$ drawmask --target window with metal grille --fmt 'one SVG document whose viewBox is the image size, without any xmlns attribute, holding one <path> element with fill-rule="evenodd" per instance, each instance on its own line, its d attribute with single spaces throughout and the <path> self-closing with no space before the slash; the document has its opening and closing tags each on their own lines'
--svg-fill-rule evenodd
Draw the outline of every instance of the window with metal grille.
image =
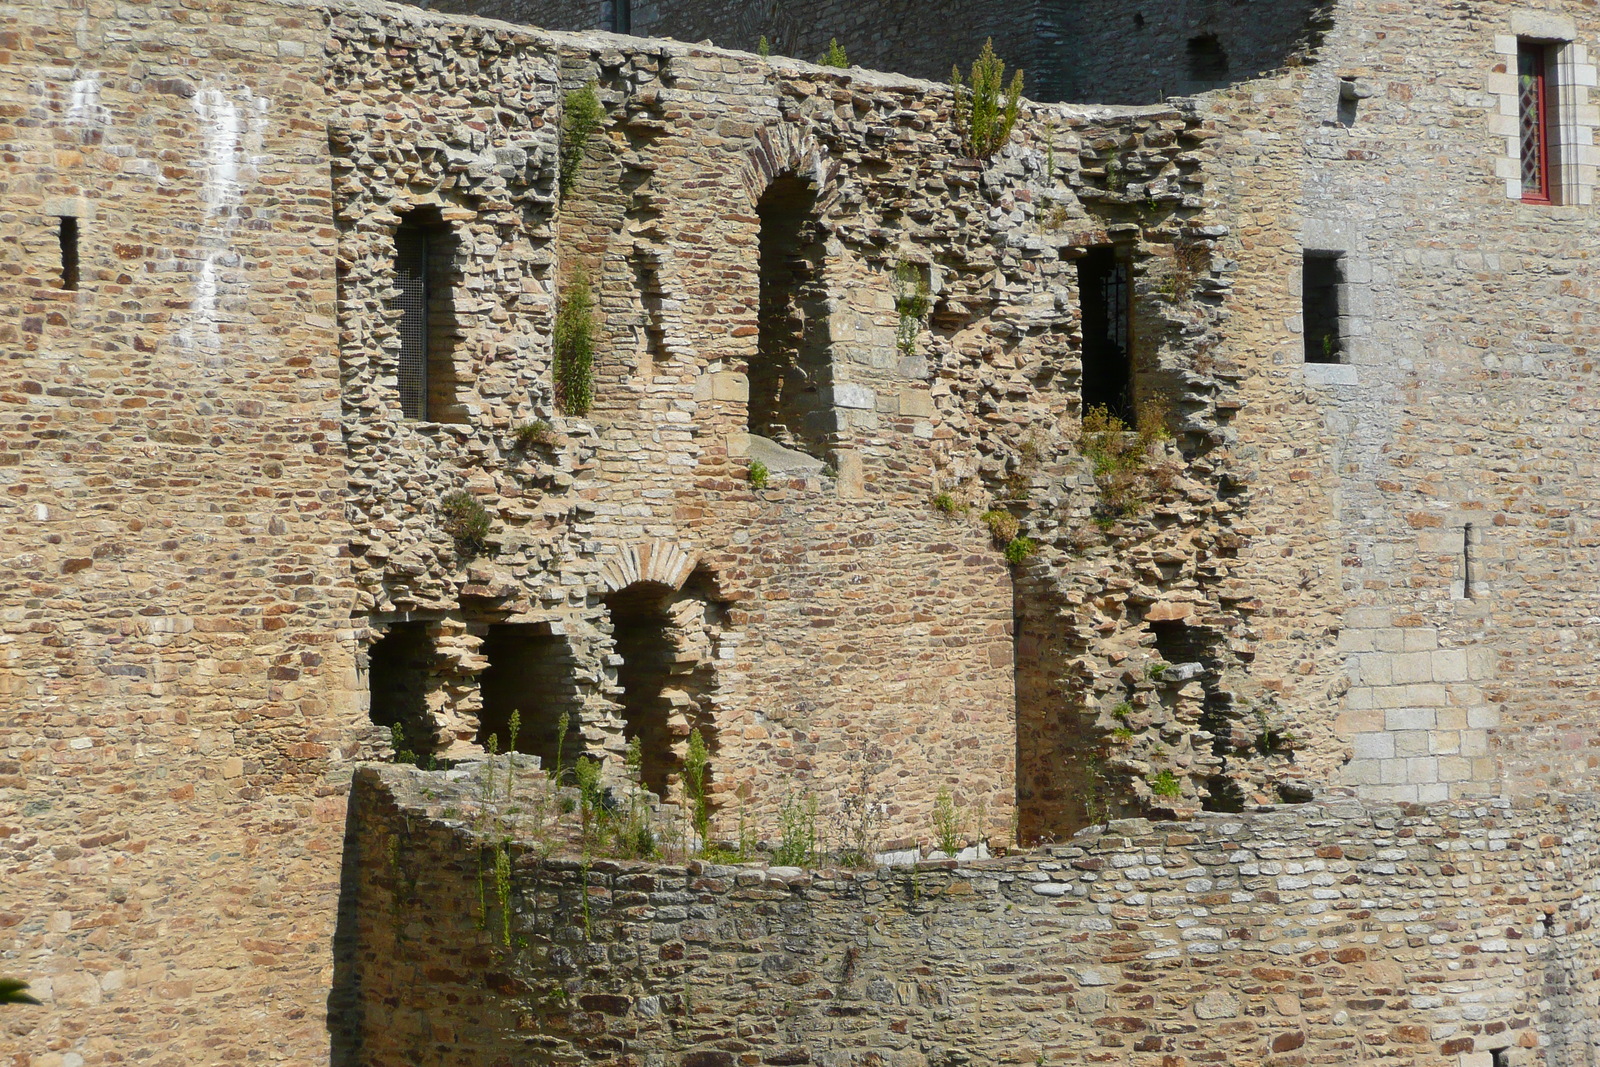
<svg viewBox="0 0 1600 1067">
<path fill-rule="evenodd" d="M 1554 96 L 1548 75 L 1551 46 L 1543 42 L 1518 40 L 1518 132 L 1520 141 L 1522 198 L 1527 202 L 1552 203 L 1552 140 L 1550 134 L 1554 117 Z"/>
<path fill-rule="evenodd" d="M 1090 250 L 1078 263 L 1082 332 L 1082 406 L 1085 413 L 1096 407 L 1103 407 L 1131 427 L 1135 421 L 1130 337 L 1131 313 L 1128 261 L 1116 247 L 1105 246 Z"/>
<path fill-rule="evenodd" d="M 1341 321 L 1345 300 L 1345 272 L 1342 253 L 1306 250 L 1303 255 L 1302 286 L 1302 313 L 1305 362 L 1335 364 L 1343 362 Z"/>
<path fill-rule="evenodd" d="M 395 286 L 398 292 L 393 305 L 402 312 L 399 323 L 400 345 L 398 377 L 401 406 L 404 417 L 412 419 L 427 419 L 429 343 L 430 339 L 429 288 L 430 228 L 409 217 L 396 231 Z"/>
<path fill-rule="evenodd" d="M 400 312 L 397 377 L 402 413 L 405 418 L 438 422 L 463 422 L 466 414 L 455 396 L 454 343 L 457 337 L 453 288 L 457 242 L 438 208 L 419 208 L 407 214 L 395 232 L 395 296 L 390 306 Z"/>
</svg>

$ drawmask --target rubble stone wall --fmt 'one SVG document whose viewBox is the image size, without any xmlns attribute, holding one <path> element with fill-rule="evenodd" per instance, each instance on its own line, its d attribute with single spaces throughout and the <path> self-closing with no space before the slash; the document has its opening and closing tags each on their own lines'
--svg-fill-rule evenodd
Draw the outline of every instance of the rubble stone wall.
<svg viewBox="0 0 1600 1067">
<path fill-rule="evenodd" d="M 350 952 L 341 987 L 358 1007 L 341 1039 L 355 1061 L 465 1065 L 521 1056 L 578 1062 L 896 1064 L 1157 1062 L 1288 1064 L 1371 1059 L 1417 1067 L 1588 1063 L 1596 1007 L 1594 913 L 1600 863 L 1588 800 L 1369 808 L 1349 799 L 1178 823 L 1118 822 L 1040 852 L 1000 860 L 851 873 L 693 863 L 686 867 L 544 857 L 527 842 L 511 845 L 507 879 L 478 888 L 495 843 L 471 831 L 478 771 L 450 780 L 401 767 L 360 771 L 350 818 L 362 863 L 346 913 Z M 1551 833 L 1552 812 L 1580 830 Z"/>
</svg>

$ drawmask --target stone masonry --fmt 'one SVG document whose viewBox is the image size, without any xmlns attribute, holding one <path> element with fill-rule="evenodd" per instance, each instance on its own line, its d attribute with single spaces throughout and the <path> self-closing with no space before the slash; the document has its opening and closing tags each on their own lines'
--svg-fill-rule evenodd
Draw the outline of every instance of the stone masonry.
<svg viewBox="0 0 1600 1067">
<path fill-rule="evenodd" d="M 0 1058 L 22 1066 L 328 1061 L 341 1062 L 1024 1062 L 1592 1064 L 1595 1054 L 1593 787 L 1600 760 L 1592 388 L 1596 13 L 1580 0 L 1393 3 L 1086 5 L 997 26 L 992 4 L 878 20 L 859 4 L 835 19 L 780 5 L 771 27 L 700 4 L 692 37 L 813 57 L 838 25 L 853 58 L 939 76 L 988 37 L 1049 96 L 1098 95 L 1118 106 L 1025 103 L 1003 149 L 972 159 L 948 88 L 912 77 L 600 32 L 564 33 L 365 0 L 227 0 L 75 6 L 0 3 L 0 584 L 0 975 L 24 977 L 46 1004 L 0 1017 Z M 455 814 L 490 741 L 548 769 L 592 759 L 614 804 L 646 803 L 681 839 L 692 734 L 708 743 L 711 843 L 772 847 L 795 810 L 814 810 L 826 850 L 928 850 L 947 802 L 961 843 L 1009 853 L 984 865 L 838 874 L 618 862 L 524 837 L 493 841 Z M 1523 181 L 1521 56 L 1547 69 L 1550 204 Z M 575 402 L 557 320 L 589 296 L 593 403 Z M 514 937 L 494 943 L 483 875 L 504 854 Z M 876 55 L 845 25 L 900 25 L 918 45 Z M 586 140 L 571 134 L 591 92 L 597 121 Z M 402 265 L 402 241 L 426 248 L 424 274 Z M 402 755 L 443 771 L 397 768 L 355 769 Z M 557 25 L 553 13 L 473 9 Z M 418 973 L 451 995 L 419 1002 Z M 671 10 L 639 4 L 635 30 Z"/>
</svg>

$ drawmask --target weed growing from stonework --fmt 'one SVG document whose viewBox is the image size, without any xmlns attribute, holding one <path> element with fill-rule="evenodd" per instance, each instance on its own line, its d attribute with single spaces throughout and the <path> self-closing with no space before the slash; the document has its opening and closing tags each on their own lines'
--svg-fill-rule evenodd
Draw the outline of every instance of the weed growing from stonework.
<svg viewBox="0 0 1600 1067">
<path fill-rule="evenodd" d="M 597 93 L 597 83 L 593 81 L 583 87 L 565 94 L 560 124 L 559 190 L 563 200 L 569 195 L 575 185 L 588 142 L 603 120 L 604 112 Z"/>
<path fill-rule="evenodd" d="M 848 68 L 850 64 L 845 49 L 839 43 L 836 37 L 831 39 L 828 50 L 819 61 L 819 65 L 838 68 Z"/>
<path fill-rule="evenodd" d="M 438 507 L 441 528 L 455 540 L 458 550 L 469 555 L 481 554 L 488 548 L 487 539 L 492 522 L 489 512 L 468 492 L 459 489 L 441 498 Z"/>
<path fill-rule="evenodd" d="M 768 58 L 771 54 L 771 45 L 769 40 L 765 35 L 761 35 L 757 42 L 756 53 L 763 58 Z"/>
<path fill-rule="evenodd" d="M 1181 797 L 1182 793 L 1182 786 L 1176 775 L 1169 769 L 1164 769 L 1152 778 L 1148 783 L 1152 793 L 1156 796 L 1167 798 Z"/>
<path fill-rule="evenodd" d="M 652 858 L 656 853 L 656 838 L 650 823 L 649 810 L 645 800 L 642 779 L 642 739 L 636 737 L 630 740 L 625 751 L 625 765 L 627 777 L 632 785 L 627 809 L 615 833 L 614 845 L 618 856 L 624 858 Z"/>
<path fill-rule="evenodd" d="M 897 348 L 907 357 L 916 355 L 918 336 L 931 306 L 931 291 L 928 279 L 912 264 L 902 261 L 895 270 L 896 294 L 895 306 L 898 315 Z"/>
<path fill-rule="evenodd" d="M 554 372 L 557 400 L 567 413 L 581 416 L 589 411 L 593 396 L 593 317 L 594 297 L 588 277 L 581 269 L 574 272 L 559 297 L 554 332 L 555 365 Z"/>
<path fill-rule="evenodd" d="M 780 866 L 815 867 L 817 859 L 817 823 L 818 805 L 815 798 L 807 794 L 798 798 L 791 796 L 785 798 L 779 813 L 780 841 L 772 856 L 772 864 Z"/>
<path fill-rule="evenodd" d="M 689 817 L 695 833 L 703 847 L 708 835 L 710 810 L 706 779 L 710 760 L 708 748 L 699 729 L 693 729 L 689 736 L 686 755 L 684 760 L 682 780 Z"/>
<path fill-rule="evenodd" d="M 940 492 L 933 496 L 931 503 L 935 510 L 945 515 L 953 515 L 963 513 L 968 510 L 967 506 L 961 503 L 951 494 L 947 492 Z"/>
<path fill-rule="evenodd" d="M 513 447 L 524 450 L 537 446 L 542 447 L 550 447 L 556 443 L 556 434 L 551 424 L 543 420 L 536 420 L 517 426 L 513 433 Z"/>
<path fill-rule="evenodd" d="M 397 723 L 390 726 L 390 735 L 393 752 L 393 762 L 400 764 L 418 764 L 417 754 L 406 747 L 406 738 L 402 725 Z"/>
<path fill-rule="evenodd" d="M 985 44 L 979 57 L 971 67 L 971 86 L 964 85 L 958 68 L 952 67 L 951 82 L 954 99 L 954 115 L 956 128 L 971 158 L 987 159 L 1009 142 L 1017 118 L 1024 77 L 1022 69 L 1016 71 L 1009 86 L 1002 90 L 1005 65 L 994 52 L 991 38 Z"/>
<path fill-rule="evenodd" d="M 1199 279 L 1206 274 L 1210 266 L 1210 251 L 1203 244 L 1182 243 L 1174 245 L 1171 272 L 1163 282 L 1160 290 L 1164 298 L 1172 302 L 1187 299 L 1192 293 Z"/>
<path fill-rule="evenodd" d="M 962 843 L 959 831 L 959 816 L 953 798 L 948 789 L 941 789 L 935 800 L 932 815 L 934 822 L 936 845 L 946 856 L 953 857 L 960 851 Z"/>
<path fill-rule="evenodd" d="M 1005 547 L 1004 556 L 1008 563 L 1019 566 L 1038 552 L 1037 542 L 1027 537 L 1020 536 L 1012 539 Z"/>
<path fill-rule="evenodd" d="M 1098 519 L 1113 519 L 1135 513 L 1144 501 L 1143 490 L 1145 477 L 1152 469 L 1150 453 L 1153 445 L 1170 437 L 1165 424 L 1165 412 L 1152 403 L 1146 409 L 1142 427 L 1136 433 L 1104 406 L 1094 406 L 1083 418 L 1080 448 L 1083 455 L 1091 461 L 1099 498 Z"/>
<path fill-rule="evenodd" d="M 762 490 L 768 487 L 770 475 L 770 471 L 762 461 L 756 460 L 751 463 L 748 473 L 748 479 L 751 486 L 757 490 Z"/>
<path fill-rule="evenodd" d="M 997 544 L 1003 546 L 1010 544 L 1019 534 L 1020 524 L 1016 517 L 1006 511 L 997 508 L 984 512 L 980 520 L 989 530 Z"/>
</svg>

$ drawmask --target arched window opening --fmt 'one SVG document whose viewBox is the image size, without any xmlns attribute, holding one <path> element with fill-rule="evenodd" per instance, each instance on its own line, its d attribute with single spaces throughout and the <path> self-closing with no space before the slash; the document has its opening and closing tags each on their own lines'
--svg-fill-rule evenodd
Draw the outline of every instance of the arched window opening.
<svg viewBox="0 0 1600 1067">
<path fill-rule="evenodd" d="M 823 232 L 816 216 L 816 193 L 811 184 L 791 174 L 776 178 L 756 205 L 760 222 L 759 255 L 760 292 L 758 354 L 749 369 L 749 432 L 817 458 L 825 458 L 838 424 L 831 407 L 831 343 L 824 272 L 825 254 Z"/>
<path fill-rule="evenodd" d="M 679 739 L 673 727 L 676 709 L 668 684 L 676 664 L 677 648 L 670 632 L 666 603 L 673 591 L 655 583 L 638 583 L 605 600 L 612 619 L 615 650 L 621 661 L 616 670 L 625 724 L 624 735 L 630 741 L 637 737 L 641 744 L 641 775 L 644 786 L 664 798 L 668 796 L 669 782 L 682 765 L 674 749 Z"/>
<path fill-rule="evenodd" d="M 680 778 L 691 732 L 697 730 L 714 757 L 718 745 L 712 705 L 719 643 L 726 623 L 724 606 L 716 600 L 710 574 L 696 571 L 679 591 L 658 582 L 637 582 L 605 599 L 612 623 L 614 646 L 619 661 L 616 670 L 626 740 L 640 742 L 641 776 L 644 786 L 665 799 L 682 799 Z M 715 760 L 705 783 L 709 791 Z"/>
<path fill-rule="evenodd" d="M 453 296 L 459 244 L 437 208 L 418 208 L 405 215 L 395 233 L 395 287 L 397 294 L 390 306 L 400 313 L 397 325 L 400 337 L 398 381 L 401 408 L 404 418 L 440 422 L 465 422 L 465 412 L 457 402 L 454 351 L 458 335 Z"/>
<path fill-rule="evenodd" d="M 477 744 L 487 747 L 490 737 L 495 737 L 499 752 L 516 751 L 538 756 L 544 768 L 571 767 L 584 748 L 580 730 L 583 696 L 579 684 L 577 663 L 566 637 L 551 632 L 548 624 L 490 624 L 480 651 L 489 664 L 478 681 L 482 706 Z M 520 722 L 516 738 L 512 737 L 511 720 L 516 713 Z M 567 725 L 564 737 L 560 726 L 564 719 Z"/>
<path fill-rule="evenodd" d="M 368 674 L 371 720 L 380 727 L 400 728 L 401 749 L 425 758 L 438 748 L 436 733 L 426 702 L 428 671 L 432 650 L 425 622 L 391 623 L 384 633 L 368 650 Z"/>
</svg>

